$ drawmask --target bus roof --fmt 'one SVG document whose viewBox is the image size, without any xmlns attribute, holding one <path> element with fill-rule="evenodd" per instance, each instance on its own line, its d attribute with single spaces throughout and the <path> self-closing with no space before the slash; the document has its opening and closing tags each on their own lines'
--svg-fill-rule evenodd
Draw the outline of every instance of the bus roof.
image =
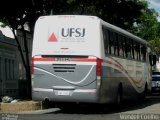
<svg viewBox="0 0 160 120">
<path fill-rule="evenodd" d="M 104 21 L 101 19 L 101 21 L 102 25 L 103 25 L 109 29 L 110 29 L 118 33 L 120 33 L 129 37 L 137 41 L 142 43 L 143 44 L 148 45 L 147 41 L 129 32 L 121 28 L 116 26 Z"/>
</svg>

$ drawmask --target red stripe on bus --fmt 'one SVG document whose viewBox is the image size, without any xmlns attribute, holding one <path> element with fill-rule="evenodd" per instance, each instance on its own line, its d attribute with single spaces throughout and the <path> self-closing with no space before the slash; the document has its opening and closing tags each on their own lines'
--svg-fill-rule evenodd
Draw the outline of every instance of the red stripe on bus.
<svg viewBox="0 0 160 120">
<path fill-rule="evenodd" d="M 33 58 L 34 61 L 55 61 L 55 59 L 53 58 Z"/>
<path fill-rule="evenodd" d="M 97 59 L 75 59 L 73 60 L 70 61 L 81 62 L 96 62 Z"/>
<path fill-rule="evenodd" d="M 66 60 L 58 60 L 56 58 L 33 58 L 34 61 L 62 61 L 62 62 Z M 68 61 L 72 61 L 72 62 L 96 62 L 97 59 L 71 59 L 71 60 L 68 60 Z M 67 60 L 66 61 L 67 61 Z"/>
</svg>

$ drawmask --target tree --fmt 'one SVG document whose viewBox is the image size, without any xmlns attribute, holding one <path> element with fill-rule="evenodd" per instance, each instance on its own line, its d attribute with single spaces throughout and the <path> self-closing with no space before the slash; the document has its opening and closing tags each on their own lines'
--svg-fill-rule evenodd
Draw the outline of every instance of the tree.
<svg viewBox="0 0 160 120">
<path fill-rule="evenodd" d="M 146 9 L 143 13 L 137 20 L 139 22 L 134 23 L 136 24 L 131 31 L 131 32 L 144 39 L 148 41 L 149 41 L 158 37 L 159 35 L 160 37 L 159 32 L 160 31 L 159 28 L 160 24 L 157 20 L 157 18 L 158 14 L 154 11 L 156 10 L 150 9 Z"/>
<path fill-rule="evenodd" d="M 149 43 L 150 46 L 153 52 L 158 56 L 160 56 L 160 38 L 155 38 L 154 40 L 150 40 Z"/>
<path fill-rule="evenodd" d="M 135 23 L 135 24 L 130 31 L 134 34 L 140 37 L 149 42 L 149 45 L 154 53 L 158 56 L 160 56 L 160 47 L 158 47 L 158 46 L 160 42 L 160 22 L 158 22 L 157 17 L 158 17 L 158 13 L 153 9 L 149 9 L 148 6 L 148 4 L 146 4 L 146 6 L 144 10 L 143 10 L 141 15 L 137 20 Z"/>
<path fill-rule="evenodd" d="M 2 25 L 8 25 L 10 27 L 12 31 L 18 46 L 19 51 L 22 59 L 22 62 L 26 71 L 26 76 L 28 80 L 27 89 L 27 97 L 30 98 L 31 98 L 31 80 L 29 60 L 28 52 L 28 48 L 27 43 L 25 35 L 26 37 L 26 35 L 24 31 L 24 25 L 27 21 L 27 19 L 26 15 L 30 9 L 31 7 L 31 3 L 26 1 L 16 0 L 17 1 L 12 1 L 4 0 L 2 3 L 7 6 L 9 2 L 11 4 L 10 9 L 9 11 L 3 10 L 2 11 L 2 7 L 0 8 L 1 14 L 0 18 L 1 22 L 5 23 Z M 24 43 L 26 53 L 24 57 L 21 46 L 17 37 L 15 33 L 15 30 L 19 29 L 17 28 L 21 28 L 23 33 L 25 44 Z M 26 61 L 25 59 L 26 57 Z M 20 4 L 17 4 L 18 3 Z"/>
<path fill-rule="evenodd" d="M 58 0 L 60 1 L 54 0 L 41 0 L 41 2 L 40 4 L 40 0 L 34 0 L 35 6 L 36 4 L 39 9 L 44 9 L 45 7 L 45 12 L 46 14 L 50 14 L 51 13 L 55 15 L 60 14 L 67 14 L 86 15 L 95 15 L 110 23 L 118 26 L 128 30 L 129 29 L 130 29 L 137 18 L 142 14 L 142 10 L 144 9 L 146 4 L 145 4 L 139 0 L 98 0 L 100 1 L 94 0 L 85 0 L 85 3 L 84 0 Z"/>
</svg>

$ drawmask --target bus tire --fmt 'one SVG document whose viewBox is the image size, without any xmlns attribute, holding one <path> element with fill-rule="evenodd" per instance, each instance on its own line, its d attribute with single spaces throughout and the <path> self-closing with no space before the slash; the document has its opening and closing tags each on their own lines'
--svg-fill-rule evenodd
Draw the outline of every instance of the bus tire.
<svg viewBox="0 0 160 120">
<path fill-rule="evenodd" d="M 141 100 L 145 100 L 146 97 L 148 93 L 148 87 L 146 82 L 145 87 L 145 88 L 142 94 Z"/>
<path fill-rule="evenodd" d="M 122 85 L 121 83 L 118 88 L 116 101 L 117 105 L 119 105 L 119 107 L 122 103 L 123 97 L 122 99 L 123 92 L 122 88 L 123 90 Z"/>
</svg>

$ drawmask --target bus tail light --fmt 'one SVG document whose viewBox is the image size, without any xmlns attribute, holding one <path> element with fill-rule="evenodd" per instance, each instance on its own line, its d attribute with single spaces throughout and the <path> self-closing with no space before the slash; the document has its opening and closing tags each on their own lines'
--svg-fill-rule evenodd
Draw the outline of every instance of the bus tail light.
<svg viewBox="0 0 160 120">
<path fill-rule="evenodd" d="M 102 60 L 98 58 L 97 59 L 97 66 L 96 70 L 97 82 L 97 86 L 98 90 L 101 84 L 101 80 L 102 72 Z"/>
<path fill-rule="evenodd" d="M 98 58 L 97 60 L 97 64 L 96 73 L 97 77 L 101 77 L 102 75 L 102 60 Z"/>
</svg>

